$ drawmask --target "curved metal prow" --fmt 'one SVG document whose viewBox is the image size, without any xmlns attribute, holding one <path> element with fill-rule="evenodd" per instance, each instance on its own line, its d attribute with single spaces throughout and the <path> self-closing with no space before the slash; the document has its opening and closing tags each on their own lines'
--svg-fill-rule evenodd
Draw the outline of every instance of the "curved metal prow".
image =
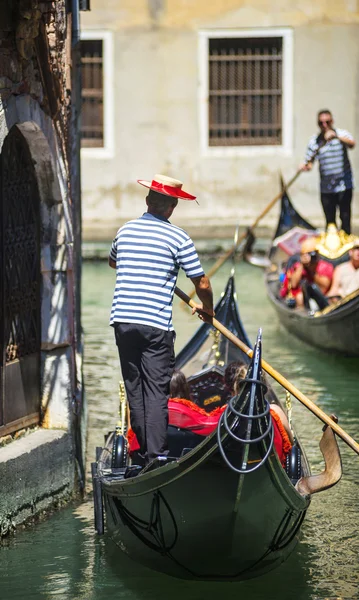
<svg viewBox="0 0 359 600">
<path fill-rule="evenodd" d="M 238 383 L 243 387 L 240 394 L 231 398 L 225 411 L 221 416 L 217 430 L 217 439 L 220 452 L 227 465 L 234 471 L 241 474 L 249 473 L 256 470 L 266 462 L 273 447 L 274 431 L 270 413 L 270 406 L 264 395 L 267 389 L 261 377 L 261 358 L 262 332 L 260 328 L 253 352 L 252 359 L 245 378 Z M 230 439 L 239 445 L 238 451 L 241 451 L 240 467 L 235 466 L 228 457 L 228 450 L 223 446 L 221 435 L 222 431 L 222 424 Z M 254 466 L 248 466 L 250 449 L 255 445 L 259 446 L 262 458 L 256 462 Z M 244 437 L 239 437 L 238 430 L 245 431 Z"/>
</svg>

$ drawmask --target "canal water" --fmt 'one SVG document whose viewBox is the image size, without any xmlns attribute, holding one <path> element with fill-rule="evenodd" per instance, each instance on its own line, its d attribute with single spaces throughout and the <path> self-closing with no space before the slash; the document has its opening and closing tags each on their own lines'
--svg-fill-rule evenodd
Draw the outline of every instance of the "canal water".
<svg viewBox="0 0 359 600">
<path fill-rule="evenodd" d="M 117 354 L 108 320 L 115 273 L 104 263 L 84 263 L 83 276 L 83 324 L 85 332 L 85 368 L 86 390 L 89 409 L 87 484 L 88 496 L 84 503 L 61 510 L 35 527 L 19 532 L 0 549 L 0 599 L 115 600 L 219 600 L 272 600 L 359 599 L 359 459 L 344 443 L 340 442 L 344 474 L 341 482 L 332 489 L 313 497 L 302 531 L 302 538 L 292 556 L 278 569 L 260 578 L 239 583 L 209 583 L 181 581 L 149 571 L 126 558 L 106 536 L 99 538 L 94 532 L 89 472 L 96 446 L 103 444 L 103 435 L 115 425 L 118 402 L 119 368 Z M 339 417 L 339 423 L 352 437 L 359 438 L 359 359 L 334 357 L 315 350 L 292 338 L 279 324 L 274 312 L 266 299 L 262 271 L 244 264 L 236 265 L 236 278 L 239 308 L 249 337 L 254 341 L 258 327 L 263 328 L 263 350 L 265 359 L 327 413 L 335 412 Z M 314 473 L 323 468 L 319 445 L 322 424 L 293 398 L 293 420 L 306 449 Z M 177 332 L 177 352 L 200 324 L 199 318 L 191 316 L 189 309 L 180 307 L 176 298 L 174 312 L 174 321 Z M 220 295 L 230 271 L 226 264 L 212 280 L 216 299 Z M 189 281 L 181 277 L 178 285 L 187 292 L 190 288 Z M 207 271 L 212 264 L 204 264 Z"/>
</svg>

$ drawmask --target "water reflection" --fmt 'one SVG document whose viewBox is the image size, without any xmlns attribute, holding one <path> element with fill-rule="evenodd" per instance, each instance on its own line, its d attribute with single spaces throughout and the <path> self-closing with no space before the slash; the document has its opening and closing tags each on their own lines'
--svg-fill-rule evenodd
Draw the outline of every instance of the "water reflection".
<svg viewBox="0 0 359 600">
<path fill-rule="evenodd" d="M 250 600 L 275 600 L 281 599 L 309 600 L 340 597 L 353 600 L 359 598 L 359 575 L 358 502 L 359 460 L 341 441 L 344 475 L 340 484 L 324 493 L 314 496 L 304 524 L 302 540 L 288 561 L 275 571 L 257 579 L 235 584 L 190 582 L 175 580 L 148 570 L 127 559 L 107 538 L 98 538 L 93 531 L 91 500 L 60 512 L 35 528 L 20 533 L 0 550 L 0 600 L 20 599 L 103 600 L 117 599 L 130 600 L 179 600 L 185 597 L 189 600 L 245 599 Z M 237 291 L 240 310 L 248 335 L 254 340 L 258 327 L 263 327 L 263 346 L 265 359 L 328 413 L 337 412 L 342 427 L 357 439 L 359 428 L 358 375 L 358 360 L 341 358 L 321 353 L 292 338 L 279 324 L 275 314 L 265 297 L 262 271 L 241 264 L 237 269 Z M 85 363 L 86 391 L 89 407 L 88 460 L 87 473 L 97 445 L 102 445 L 104 434 L 115 424 L 118 401 L 119 364 L 112 330 L 108 324 L 115 273 L 103 263 L 84 265 L 83 318 L 86 346 Z M 297 430 L 304 444 L 314 472 L 324 467 L 318 445 L 321 435 L 321 423 L 293 398 L 293 412 Z M 176 349 L 181 348 L 201 322 L 182 307 L 175 300 L 174 321 L 177 332 Z M 217 299 L 224 287 L 229 271 L 224 267 L 212 281 Z M 190 288 L 189 281 L 181 277 L 178 285 L 187 292 Z"/>
</svg>

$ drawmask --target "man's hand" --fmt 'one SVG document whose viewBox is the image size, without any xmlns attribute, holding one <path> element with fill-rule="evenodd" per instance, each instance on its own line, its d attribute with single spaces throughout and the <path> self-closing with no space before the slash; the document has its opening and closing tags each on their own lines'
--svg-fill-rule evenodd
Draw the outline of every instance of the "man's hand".
<svg viewBox="0 0 359 600">
<path fill-rule="evenodd" d="M 214 311 L 205 307 L 202 303 L 196 303 L 196 306 L 192 307 L 192 315 L 193 315 L 197 313 L 199 318 L 203 321 L 208 323 L 212 323 L 212 319 L 215 315 Z"/>
<path fill-rule="evenodd" d="M 335 131 L 331 129 L 330 129 L 324 133 L 324 138 L 327 142 L 337 137 L 337 135 Z"/>
<path fill-rule="evenodd" d="M 343 136 L 337 136 L 337 138 L 342 144 L 346 145 L 349 149 L 353 149 L 355 146 L 355 141 L 354 139 Z"/>
<path fill-rule="evenodd" d="M 307 162 L 309 163 L 304 163 L 299 166 L 299 170 L 302 171 L 311 171 L 313 166 L 313 163 L 311 162 Z"/>
<path fill-rule="evenodd" d="M 214 316 L 213 305 L 213 294 L 211 285 L 209 280 L 207 276 L 203 275 L 195 278 L 191 278 L 191 280 L 195 286 L 197 295 L 201 302 L 201 303 L 196 304 L 194 308 L 192 308 L 192 314 L 197 313 L 200 319 L 206 322 L 211 322 L 211 318 Z"/>
</svg>

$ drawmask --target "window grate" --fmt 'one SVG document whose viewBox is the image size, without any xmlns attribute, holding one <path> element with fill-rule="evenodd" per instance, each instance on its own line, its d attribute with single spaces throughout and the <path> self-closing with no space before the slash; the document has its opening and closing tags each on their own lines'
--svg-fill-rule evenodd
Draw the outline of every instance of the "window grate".
<svg viewBox="0 0 359 600">
<path fill-rule="evenodd" d="M 81 125 L 81 143 L 82 147 L 104 147 L 103 88 L 103 40 L 81 40 L 82 87 L 82 102 Z"/>
<path fill-rule="evenodd" d="M 282 54 L 283 42 L 281 37 L 270 37 L 266 38 L 218 38 L 209 40 L 209 146 L 279 145 L 282 143 Z"/>
</svg>

